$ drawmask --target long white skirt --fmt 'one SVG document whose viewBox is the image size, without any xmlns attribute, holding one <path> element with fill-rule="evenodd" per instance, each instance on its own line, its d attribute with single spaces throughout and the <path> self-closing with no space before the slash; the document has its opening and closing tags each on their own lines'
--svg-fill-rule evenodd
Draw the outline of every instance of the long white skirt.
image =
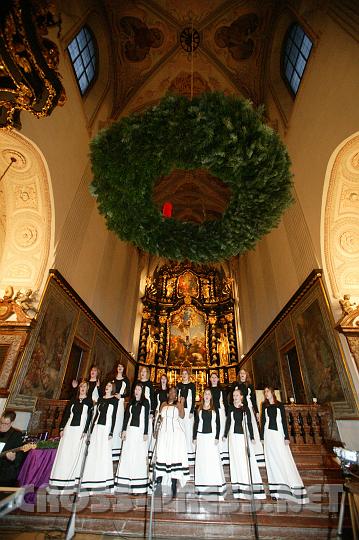
<svg viewBox="0 0 359 540">
<path fill-rule="evenodd" d="M 48 489 L 49 493 L 57 494 L 59 493 L 70 494 L 74 492 L 78 486 L 80 473 L 84 450 L 86 445 L 85 441 L 87 434 L 82 439 L 83 430 L 83 426 L 76 426 L 66 425 L 64 429 L 63 435 L 60 441 L 55 458 L 50 476 Z"/>
<path fill-rule="evenodd" d="M 171 485 L 171 479 L 178 479 L 183 488 L 190 476 L 189 469 L 187 451 L 186 438 L 184 430 L 178 420 L 174 420 L 172 430 L 172 422 L 168 420 L 168 429 L 165 429 L 165 421 L 158 434 L 157 451 L 155 467 L 156 478 L 162 477 L 162 485 Z"/>
<path fill-rule="evenodd" d="M 112 457 L 112 440 L 108 437 L 109 429 L 106 425 L 95 424 L 91 436 L 88 454 L 86 462 L 79 495 L 105 493 L 113 493 L 114 483 Z"/>
<path fill-rule="evenodd" d="M 187 452 L 188 461 L 189 465 L 194 465 L 195 457 L 195 449 L 193 443 L 193 435 L 194 417 L 190 418 L 190 409 L 184 409 L 185 413 L 184 419 L 178 419 L 183 425 L 185 435 Z"/>
<path fill-rule="evenodd" d="M 123 423 L 124 415 L 124 399 L 120 398 L 118 401 L 118 406 L 116 415 L 116 419 L 113 433 L 112 446 L 112 461 L 118 461 L 120 457 L 121 453 L 122 443 L 121 435 Z"/>
<path fill-rule="evenodd" d="M 225 429 L 226 419 L 226 415 L 224 407 L 219 408 L 220 424 L 219 447 L 219 449 L 222 462 L 223 465 L 228 465 L 229 463 L 229 456 L 228 439 L 225 439 L 225 441 L 223 441 L 223 437 Z"/>
<path fill-rule="evenodd" d="M 230 432 L 228 437 L 229 445 L 230 467 L 230 474 L 232 490 L 234 498 L 248 499 L 252 499 L 252 488 L 253 490 L 253 497 L 256 499 L 265 499 L 266 497 L 261 477 L 256 459 L 254 453 L 251 453 L 250 462 L 250 468 L 252 479 L 252 483 L 250 477 L 248 463 L 248 456 L 245 441 L 244 434 Z M 252 444 L 250 440 L 248 444 Z"/>
<path fill-rule="evenodd" d="M 248 407 L 250 412 L 254 438 L 254 444 L 252 444 L 252 449 L 254 452 L 259 467 L 265 467 L 265 459 L 263 446 L 261 442 L 256 417 L 254 412 L 252 403 L 250 398 L 248 395 L 247 399 Z"/>
<path fill-rule="evenodd" d="M 148 466 L 148 441 L 143 441 L 143 429 L 139 427 L 128 425 L 126 433 L 126 440 L 123 442 L 121 455 L 117 471 L 115 477 L 115 491 L 136 494 L 146 494 L 149 483 Z"/>
<path fill-rule="evenodd" d="M 215 435 L 212 433 L 198 433 L 197 437 L 194 478 L 195 482 L 195 492 L 199 495 L 223 498 L 226 492 L 226 485 L 219 448 L 219 444 L 215 445 Z"/>
<path fill-rule="evenodd" d="M 271 430 L 266 427 L 264 433 L 264 448 L 269 488 L 271 496 L 276 498 L 285 499 L 297 502 L 301 504 L 305 504 L 309 502 L 307 494 L 293 458 L 289 445 L 286 445 L 284 437 L 281 431 Z"/>
<path fill-rule="evenodd" d="M 147 447 L 147 450 L 149 458 L 153 457 L 152 456 L 154 443 L 153 432 L 153 423 L 154 421 L 150 414 L 148 422 L 148 439 L 146 443 Z"/>
</svg>

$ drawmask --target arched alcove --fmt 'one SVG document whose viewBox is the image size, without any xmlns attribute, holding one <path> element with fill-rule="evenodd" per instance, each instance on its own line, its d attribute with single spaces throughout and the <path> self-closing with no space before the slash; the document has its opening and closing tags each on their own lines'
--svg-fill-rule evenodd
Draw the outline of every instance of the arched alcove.
<svg viewBox="0 0 359 540">
<path fill-rule="evenodd" d="M 330 295 L 333 300 L 341 298 L 345 294 L 350 294 L 352 299 L 358 301 L 359 297 L 359 167 L 359 131 L 342 142 L 333 152 L 328 164 L 323 193 L 321 224 L 321 243 L 323 266 Z"/>
<path fill-rule="evenodd" d="M 53 261 L 53 224 L 52 197 L 49 171 L 45 159 L 38 147 L 27 138 L 15 131 L 3 131 L 0 135 L 0 176 L 4 174 L 0 184 L 0 289 L 10 284 L 16 288 L 26 287 L 35 290 L 40 289 L 46 278 L 47 272 Z"/>
</svg>

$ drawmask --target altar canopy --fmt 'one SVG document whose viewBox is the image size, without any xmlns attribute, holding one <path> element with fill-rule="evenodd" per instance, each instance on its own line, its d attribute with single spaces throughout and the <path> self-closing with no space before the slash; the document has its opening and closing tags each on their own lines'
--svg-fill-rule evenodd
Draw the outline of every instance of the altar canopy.
<svg viewBox="0 0 359 540">
<path fill-rule="evenodd" d="M 174 263 L 155 268 L 153 275 L 147 276 L 145 294 L 142 299 L 143 310 L 139 348 L 139 363 L 150 368 L 152 381 L 159 382 L 161 375 L 167 373 L 170 383 L 174 384 L 179 378 L 181 369 L 185 367 L 190 370 L 200 392 L 206 384 L 211 370 L 218 369 L 221 383 L 229 383 L 235 381 L 238 356 L 234 316 L 234 301 L 232 291 L 232 279 L 225 274 L 224 270 L 189 263 L 179 264 Z"/>
</svg>

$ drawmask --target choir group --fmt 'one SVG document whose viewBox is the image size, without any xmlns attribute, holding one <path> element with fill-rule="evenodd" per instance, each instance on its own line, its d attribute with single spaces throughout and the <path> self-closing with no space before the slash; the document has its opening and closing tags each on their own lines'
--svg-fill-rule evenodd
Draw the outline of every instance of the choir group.
<svg viewBox="0 0 359 540">
<path fill-rule="evenodd" d="M 49 493 L 72 493 L 79 487 L 80 496 L 85 494 L 114 493 L 147 494 L 154 483 L 157 494 L 162 493 L 162 486 L 169 486 L 175 498 L 178 482 L 183 488 L 190 477 L 190 465 L 194 465 L 194 479 L 195 491 L 198 496 L 221 499 L 226 495 L 227 487 L 222 465 L 229 464 L 231 485 L 233 497 L 243 499 L 265 499 L 266 496 L 259 467 L 267 467 L 269 493 L 273 499 L 283 498 L 303 504 L 309 501 L 290 449 L 288 429 L 284 406 L 277 400 L 273 388 L 266 387 L 260 417 L 254 388 L 246 371 L 241 369 L 237 380 L 227 391 L 220 384 L 217 371 L 211 372 L 209 388 L 205 388 L 200 406 L 196 407 L 196 391 L 188 370 L 182 370 L 180 383 L 175 387 L 169 387 L 166 375 L 162 375 L 159 388 L 155 391 L 150 379 L 150 370 L 146 367 L 140 368 L 139 377 L 131 389 L 122 363 L 117 366 L 116 377 L 107 383 L 103 391 L 100 382 L 100 370 L 93 365 L 88 380 L 73 384 L 75 395 L 66 408 L 60 427 L 60 442 L 52 470 L 49 485 Z M 85 448 L 88 452 L 83 471 L 81 469 Z M 114 475 L 113 463 L 119 461 Z M 126 408 L 124 400 L 130 397 Z"/>
</svg>

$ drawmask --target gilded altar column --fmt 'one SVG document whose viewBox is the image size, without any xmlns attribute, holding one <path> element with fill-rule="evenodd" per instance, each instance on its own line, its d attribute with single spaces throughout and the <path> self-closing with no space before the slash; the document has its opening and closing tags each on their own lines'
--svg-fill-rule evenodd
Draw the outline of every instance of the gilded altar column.
<svg viewBox="0 0 359 540">
<path fill-rule="evenodd" d="M 148 325 L 148 320 L 150 319 L 150 315 L 148 312 L 144 311 L 142 317 L 142 325 L 140 338 L 139 353 L 138 358 L 139 362 L 145 363 L 146 357 L 146 345 L 147 341 Z"/>
<path fill-rule="evenodd" d="M 158 360 L 158 364 L 164 365 L 165 343 L 166 326 L 167 322 L 167 315 L 162 313 L 159 317 L 160 328 L 159 331 L 159 339 Z"/>
<path fill-rule="evenodd" d="M 217 348 L 216 327 L 217 318 L 214 314 L 210 314 L 209 319 L 208 317 L 209 325 L 209 351 L 211 359 L 211 364 L 215 364 L 216 363 L 218 358 L 217 353 Z"/>
<path fill-rule="evenodd" d="M 224 316 L 227 322 L 226 326 L 227 328 L 227 333 L 229 342 L 230 354 L 230 362 L 228 363 L 234 363 L 238 361 L 236 350 L 235 332 L 234 325 L 234 317 L 233 313 L 230 313 Z"/>
</svg>

